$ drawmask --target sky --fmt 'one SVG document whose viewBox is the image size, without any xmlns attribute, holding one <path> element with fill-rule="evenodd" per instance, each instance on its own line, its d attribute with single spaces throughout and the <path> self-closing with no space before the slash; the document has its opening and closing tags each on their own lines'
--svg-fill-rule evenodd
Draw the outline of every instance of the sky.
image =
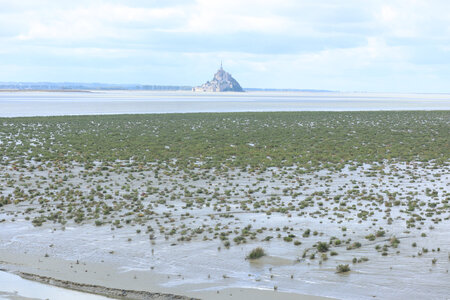
<svg viewBox="0 0 450 300">
<path fill-rule="evenodd" d="M 322 89 L 345 91 L 450 93 L 450 1 L 446 0 L 235 0 L 130 0 L 126 1 L 86 0 L 0 0 L 0 81 L 5 82 L 81 82 L 128 83 L 166 85 L 199 85 L 210 79 L 223 61 L 223 67 L 245 88 L 277 88 Z"/>
</svg>

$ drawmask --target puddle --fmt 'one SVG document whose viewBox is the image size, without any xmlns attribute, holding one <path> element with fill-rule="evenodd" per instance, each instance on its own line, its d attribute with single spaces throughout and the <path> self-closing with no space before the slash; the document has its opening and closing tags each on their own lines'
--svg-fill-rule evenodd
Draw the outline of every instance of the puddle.
<svg viewBox="0 0 450 300">
<path fill-rule="evenodd" d="M 90 300 L 101 300 L 112 299 L 106 297 L 69 290 L 23 279 L 19 276 L 5 272 L 0 271 L 0 299 L 21 300 L 41 299 L 58 300 L 62 299 L 67 300 L 77 300 L 81 299 Z"/>
</svg>

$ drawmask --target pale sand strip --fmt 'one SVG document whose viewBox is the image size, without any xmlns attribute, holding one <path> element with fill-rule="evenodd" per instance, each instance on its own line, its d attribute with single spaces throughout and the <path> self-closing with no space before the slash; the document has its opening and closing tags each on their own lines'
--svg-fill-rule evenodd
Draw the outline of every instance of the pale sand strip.
<svg viewBox="0 0 450 300">
<path fill-rule="evenodd" d="M 273 299 L 280 300 L 332 300 L 333 298 L 322 297 L 318 296 L 307 295 L 292 293 L 279 292 L 279 291 L 262 290 L 247 288 L 229 288 L 218 291 L 219 293 L 211 291 L 207 292 L 204 291 L 196 293 L 189 293 L 190 296 L 198 297 L 202 299 L 220 300 L 231 299 L 235 300 L 239 299 L 250 300 L 269 300 Z"/>
</svg>

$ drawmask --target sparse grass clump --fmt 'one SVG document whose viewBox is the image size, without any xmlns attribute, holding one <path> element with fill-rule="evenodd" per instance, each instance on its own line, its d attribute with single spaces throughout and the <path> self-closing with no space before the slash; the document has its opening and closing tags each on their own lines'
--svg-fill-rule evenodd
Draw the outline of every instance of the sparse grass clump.
<svg viewBox="0 0 450 300">
<path fill-rule="evenodd" d="M 329 249 L 328 244 L 325 242 L 320 242 L 317 244 L 317 248 L 318 252 L 327 252 Z"/>
<path fill-rule="evenodd" d="M 336 268 L 336 273 L 345 273 L 350 271 L 350 268 L 348 264 L 339 264 Z"/>
<path fill-rule="evenodd" d="M 32 220 L 32 224 L 37 227 L 42 226 L 42 225 L 46 220 L 46 218 L 42 217 L 37 217 Z"/>
<path fill-rule="evenodd" d="M 368 236 L 364 237 L 370 241 L 374 241 L 376 238 L 377 237 L 373 234 L 369 234 L 371 235 L 366 235 Z"/>
<path fill-rule="evenodd" d="M 283 237 L 283 240 L 286 242 L 292 242 L 292 237 L 288 236 L 284 236 L 286 237 Z"/>
<path fill-rule="evenodd" d="M 393 248 L 397 248 L 400 243 L 400 240 L 394 236 L 392 238 L 391 236 L 390 243 Z"/>
<path fill-rule="evenodd" d="M 263 248 L 259 247 L 257 247 L 250 252 L 246 258 L 251 260 L 258 259 L 266 255 L 266 254 Z"/>
<path fill-rule="evenodd" d="M 385 231 L 383 230 L 379 230 L 378 232 L 377 230 L 376 237 L 383 237 L 385 235 Z"/>
<path fill-rule="evenodd" d="M 363 245 L 359 242 L 355 242 L 351 244 L 352 245 L 347 246 L 347 250 L 350 250 L 359 248 Z"/>
</svg>

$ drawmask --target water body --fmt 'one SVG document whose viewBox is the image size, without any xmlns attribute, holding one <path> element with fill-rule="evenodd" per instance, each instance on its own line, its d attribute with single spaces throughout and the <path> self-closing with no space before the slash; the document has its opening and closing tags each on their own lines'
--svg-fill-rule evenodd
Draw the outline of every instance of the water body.
<svg viewBox="0 0 450 300">
<path fill-rule="evenodd" d="M 94 295 L 61 288 L 26 280 L 16 275 L 0 271 L 0 299 L 12 299 L 16 300 L 20 299 L 27 300 L 50 299 L 48 300 L 57 299 L 76 300 L 80 299 L 93 300 L 102 300 L 111 299 L 102 296 Z"/>
<path fill-rule="evenodd" d="M 0 92 L 0 117 L 39 116 L 117 114 L 156 113 L 226 112 L 261 111 L 362 111 L 385 110 L 450 110 L 450 94 L 391 94 L 369 93 L 347 93 L 275 92 L 218 93 L 196 93 L 187 91 L 177 92 L 126 91 L 94 91 L 90 92 Z"/>
</svg>

